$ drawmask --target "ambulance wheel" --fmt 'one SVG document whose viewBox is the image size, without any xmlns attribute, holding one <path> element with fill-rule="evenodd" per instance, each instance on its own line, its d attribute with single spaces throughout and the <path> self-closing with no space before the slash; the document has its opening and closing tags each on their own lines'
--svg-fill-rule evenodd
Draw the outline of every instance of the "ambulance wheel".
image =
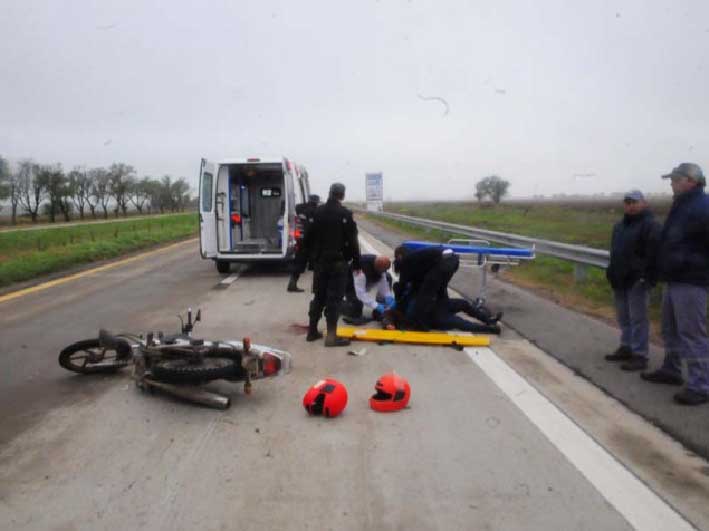
<svg viewBox="0 0 709 531">
<path fill-rule="evenodd" d="M 216 263 L 216 267 L 219 273 L 224 274 L 228 274 L 230 271 L 230 266 L 231 266 L 230 262 L 222 260 L 217 260 Z"/>
</svg>

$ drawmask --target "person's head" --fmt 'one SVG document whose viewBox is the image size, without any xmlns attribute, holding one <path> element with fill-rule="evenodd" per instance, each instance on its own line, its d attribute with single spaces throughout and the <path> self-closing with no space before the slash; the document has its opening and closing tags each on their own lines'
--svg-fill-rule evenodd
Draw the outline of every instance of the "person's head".
<svg viewBox="0 0 709 531">
<path fill-rule="evenodd" d="M 407 248 L 402 245 L 395 247 L 394 256 L 395 257 L 394 264 L 394 271 L 399 274 L 401 261 L 409 251 Z"/>
<path fill-rule="evenodd" d="M 637 190 L 632 190 L 624 195 L 623 203 L 624 205 L 624 214 L 633 216 L 640 213 L 647 208 L 647 203 L 641 191 Z"/>
<path fill-rule="evenodd" d="M 313 194 L 312 194 L 308 196 L 308 202 L 315 205 L 319 204 L 320 200 L 320 199 L 319 195 Z"/>
<path fill-rule="evenodd" d="M 329 198 L 334 199 L 340 201 L 344 200 L 345 194 L 345 185 L 340 183 L 333 183 L 330 188 L 329 193 Z"/>
<path fill-rule="evenodd" d="M 692 163 L 681 163 L 668 174 L 662 176 L 663 179 L 670 179 L 674 196 L 677 196 L 690 191 L 698 187 L 704 187 L 706 184 L 706 179 L 699 165 Z"/>
<path fill-rule="evenodd" d="M 375 257 L 374 262 L 374 268 L 377 273 L 383 273 L 387 271 L 391 266 L 391 261 L 388 257 L 379 255 Z"/>
</svg>

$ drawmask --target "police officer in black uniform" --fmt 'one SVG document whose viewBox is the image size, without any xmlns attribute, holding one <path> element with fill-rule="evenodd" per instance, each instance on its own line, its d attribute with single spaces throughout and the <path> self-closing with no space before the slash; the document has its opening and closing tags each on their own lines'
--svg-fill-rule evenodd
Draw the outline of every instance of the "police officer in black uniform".
<svg viewBox="0 0 709 531">
<path fill-rule="evenodd" d="M 349 340 L 337 337 L 336 332 L 340 309 L 346 286 L 350 263 L 353 270 L 358 271 L 360 255 L 356 225 L 351 211 L 340 204 L 345 195 L 345 185 L 335 182 L 330 188 L 328 201 L 316 209 L 313 222 L 306 233 L 303 244 L 314 266 L 314 297 L 310 304 L 309 313 L 309 327 L 306 339 L 311 342 L 323 337 L 317 327 L 324 308 L 327 324 L 326 347 L 349 345 Z"/>
<path fill-rule="evenodd" d="M 288 292 L 302 292 L 305 290 L 298 288 L 297 283 L 300 276 L 305 271 L 308 261 L 308 257 L 302 239 L 298 244 L 295 258 L 292 264 L 292 270 L 287 289 Z M 318 195 L 313 194 L 308 197 L 308 202 L 299 204 L 295 206 L 296 214 L 302 227 L 303 235 L 306 233 L 313 221 L 315 212 L 319 204 L 320 200 Z"/>
</svg>

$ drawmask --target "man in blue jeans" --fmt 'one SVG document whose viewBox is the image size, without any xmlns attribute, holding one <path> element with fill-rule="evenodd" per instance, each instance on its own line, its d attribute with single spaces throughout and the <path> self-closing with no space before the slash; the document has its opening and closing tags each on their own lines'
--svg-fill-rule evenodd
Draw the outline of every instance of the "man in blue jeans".
<svg viewBox="0 0 709 531">
<path fill-rule="evenodd" d="M 648 313 L 649 293 L 652 287 L 647 274 L 654 266 L 656 250 L 661 228 L 649 209 L 641 191 L 634 190 L 624 195 L 624 218 L 613 227 L 609 265 L 606 271 L 606 276 L 613 290 L 618 323 L 621 329 L 620 346 L 615 352 L 606 356 L 607 361 L 622 361 L 621 369 L 629 371 L 643 370 L 647 368 L 649 349 L 649 326 Z"/>
<path fill-rule="evenodd" d="M 673 385 L 683 385 L 682 361 L 686 361 L 688 377 L 685 389 L 674 395 L 675 402 L 685 405 L 699 405 L 709 401 L 709 338 L 707 334 L 707 293 L 709 289 L 709 198 L 704 191 L 706 180 L 699 165 L 691 163 L 682 163 L 662 178 L 670 178 L 675 199 L 662 230 L 657 259 L 657 279 L 666 283 L 663 295 L 662 318 L 662 334 L 666 353 L 662 366 L 655 371 L 642 374 L 643 379 L 655 383 Z"/>
</svg>

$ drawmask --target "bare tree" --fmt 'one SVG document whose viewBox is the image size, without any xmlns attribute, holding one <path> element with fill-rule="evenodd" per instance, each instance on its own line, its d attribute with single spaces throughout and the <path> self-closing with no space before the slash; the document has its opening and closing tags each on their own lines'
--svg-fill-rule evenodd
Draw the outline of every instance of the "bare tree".
<svg viewBox="0 0 709 531">
<path fill-rule="evenodd" d="M 170 189 L 171 202 L 172 206 L 172 211 L 184 211 L 185 204 L 189 203 L 189 191 L 190 187 L 185 178 L 182 177 L 173 183 Z"/>
<path fill-rule="evenodd" d="M 126 217 L 127 213 L 127 209 L 129 198 L 129 190 L 132 185 L 135 171 L 132 166 L 121 163 L 113 163 L 109 169 L 109 173 L 111 186 L 111 194 L 116 202 L 115 213 L 117 218 L 121 210 Z"/>
<path fill-rule="evenodd" d="M 83 220 L 85 216 L 85 208 L 88 205 L 94 215 L 95 203 L 93 208 L 92 208 L 89 200 L 91 188 L 91 180 L 86 170 L 79 167 L 77 167 L 68 174 L 69 183 L 73 196 L 73 200 L 78 210 L 80 219 Z"/>
<path fill-rule="evenodd" d="M 44 187 L 47 193 L 47 197 L 49 201 L 48 209 L 49 219 L 53 224 L 56 220 L 56 215 L 58 211 L 62 210 L 62 203 L 65 193 L 65 185 L 66 178 L 62 170 L 60 165 L 41 165 L 38 172 L 37 178 Z M 65 218 L 68 222 L 68 217 L 65 213 Z"/>
<path fill-rule="evenodd" d="M 19 204 L 21 189 L 19 179 L 19 173 L 15 167 L 14 169 L 6 159 L 0 157 L 0 200 L 9 199 L 11 208 L 11 222 L 14 226 L 17 222 L 17 212 Z"/>
<path fill-rule="evenodd" d="M 149 177 L 145 177 L 139 181 L 133 181 L 129 191 L 129 196 L 130 200 L 134 205 L 139 213 L 142 214 L 144 205 L 149 198 L 150 194 L 151 179 Z"/>
<path fill-rule="evenodd" d="M 89 173 L 91 180 L 91 191 L 90 196 L 93 202 L 95 200 L 92 210 L 92 215 L 96 206 L 100 205 L 103 211 L 104 220 L 108 218 L 108 206 L 110 203 L 111 196 L 110 177 L 109 172 L 104 168 L 92 168 Z"/>
<path fill-rule="evenodd" d="M 20 161 L 18 169 L 18 181 L 20 189 L 19 194 L 19 202 L 27 214 L 29 214 L 33 223 L 37 222 L 39 208 L 46 196 L 46 190 L 44 185 L 38 177 L 39 166 L 30 159 Z"/>
<path fill-rule="evenodd" d="M 6 200 L 10 195 L 10 187 L 9 183 L 10 177 L 10 169 L 7 160 L 0 156 L 0 210 L 3 208 L 2 201 Z"/>
</svg>

